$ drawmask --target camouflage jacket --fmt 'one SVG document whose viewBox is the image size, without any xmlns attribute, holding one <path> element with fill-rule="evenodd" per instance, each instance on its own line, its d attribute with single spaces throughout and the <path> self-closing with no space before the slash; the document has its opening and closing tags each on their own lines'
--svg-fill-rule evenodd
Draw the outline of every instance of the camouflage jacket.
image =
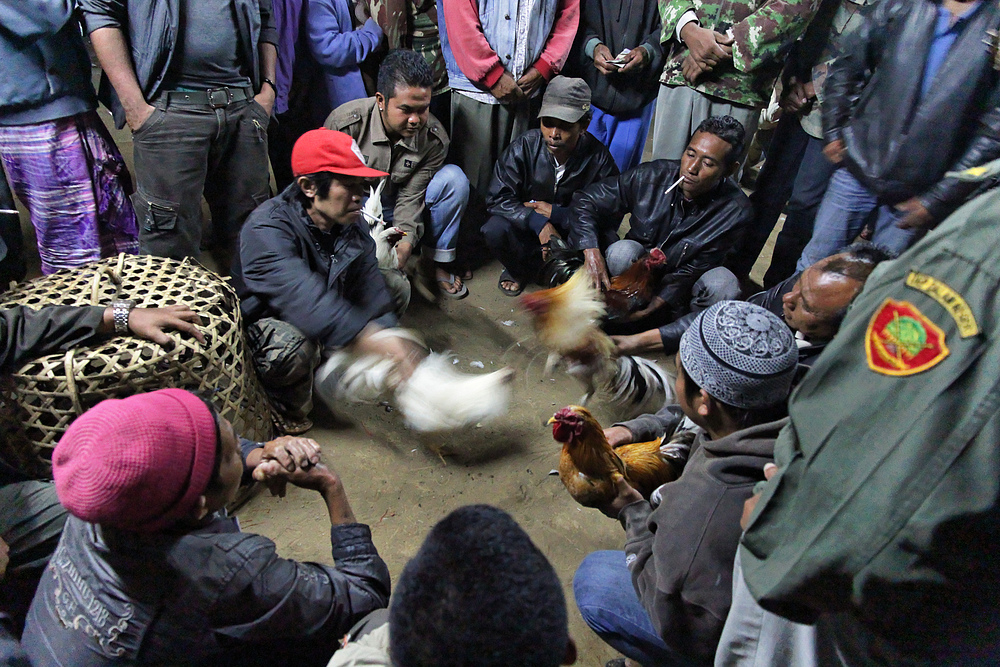
<svg viewBox="0 0 1000 667">
<path fill-rule="evenodd" d="M 366 5 L 369 13 L 386 35 L 388 49 L 411 49 L 421 54 L 431 67 L 434 74 L 434 95 L 448 90 L 447 77 L 438 31 L 437 7 L 434 0 L 358 0 Z"/>
<path fill-rule="evenodd" d="M 660 82 L 670 86 L 687 85 L 703 93 L 729 102 L 762 109 L 769 100 L 776 79 L 782 69 L 784 56 L 797 38 L 804 32 L 819 4 L 819 0 L 659 0 L 663 31 L 661 38 L 667 54 Z M 702 27 L 725 33 L 731 29 L 734 39 L 732 60 L 720 64 L 714 71 L 702 76 L 695 85 L 689 84 L 682 75 L 682 64 L 689 51 L 676 37 L 677 21 L 689 10 L 695 12 Z"/>
</svg>

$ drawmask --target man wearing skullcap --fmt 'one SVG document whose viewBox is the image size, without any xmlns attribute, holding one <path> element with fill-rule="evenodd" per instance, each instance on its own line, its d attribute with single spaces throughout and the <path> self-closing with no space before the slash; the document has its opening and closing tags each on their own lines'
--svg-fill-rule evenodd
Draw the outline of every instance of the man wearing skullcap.
<svg viewBox="0 0 1000 667">
<path fill-rule="evenodd" d="M 52 454 L 53 476 L 60 501 L 71 515 L 31 605 L 22 644 L 34 664 L 85 667 L 126 663 L 159 664 L 282 664 L 291 657 L 300 665 L 325 663 L 340 637 L 363 615 L 386 604 L 389 592 L 389 572 L 373 546 L 369 527 L 356 522 L 339 476 L 323 464 L 313 441 L 299 442 L 294 455 L 275 459 L 257 443 L 241 440 L 208 402 L 182 389 L 166 389 L 100 403 L 72 423 Z M 259 481 L 286 482 L 320 492 L 330 513 L 333 566 L 284 560 L 276 555 L 274 543 L 265 537 L 243 533 L 223 509 L 234 499 L 242 479 L 250 475 Z"/>
<path fill-rule="evenodd" d="M 675 390 L 679 410 L 697 425 L 689 459 L 681 476 L 652 494 L 660 499 L 656 508 L 623 480 L 619 483 L 618 496 L 601 511 L 620 520 L 626 531 L 625 551 L 599 551 L 586 556 L 574 578 L 575 598 L 585 621 L 608 643 L 629 658 L 645 665 L 711 663 L 731 603 L 733 562 L 740 539 L 740 514 L 756 483 L 764 480 L 763 466 L 772 460 L 775 438 L 787 422 L 786 405 L 799 357 L 793 334 L 777 314 L 747 302 L 722 301 L 701 312 L 683 336 L 676 359 L 678 371 Z"/>
</svg>

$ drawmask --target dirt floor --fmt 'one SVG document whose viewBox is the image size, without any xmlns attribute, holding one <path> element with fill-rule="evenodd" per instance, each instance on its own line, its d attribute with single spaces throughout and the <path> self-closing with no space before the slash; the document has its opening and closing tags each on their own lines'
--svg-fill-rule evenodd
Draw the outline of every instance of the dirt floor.
<svg viewBox="0 0 1000 667">
<path fill-rule="evenodd" d="M 483 373 L 509 366 L 517 371 L 513 401 L 505 418 L 442 437 L 420 437 L 407 430 L 392 406 L 353 406 L 336 415 L 319 405 L 314 412 L 315 427 L 306 435 L 321 443 L 325 459 L 340 473 L 358 520 L 371 525 L 375 544 L 395 580 L 410 557 L 416 552 L 430 527 L 456 507 L 476 503 L 489 503 L 510 513 L 548 557 L 563 583 L 569 612 L 570 631 L 579 649 L 578 665 L 602 665 L 617 654 L 588 629 L 574 606 L 572 576 L 583 557 L 594 550 L 623 548 L 624 532 L 619 524 L 596 511 L 579 507 L 567 494 L 557 476 L 547 474 L 558 465 L 559 448 L 545 422 L 559 407 L 580 401 L 582 386 L 561 373 L 552 378 L 542 375 L 546 356 L 534 343 L 529 321 L 514 299 L 502 295 L 495 285 L 501 268 L 495 263 L 479 268 L 469 284 L 470 297 L 432 305 L 416 295 L 402 324 L 421 332 L 435 351 L 450 350 L 458 360 L 458 367 L 472 373 Z M 271 537 L 283 557 L 330 563 L 328 517 L 317 493 L 291 488 L 283 500 L 261 492 L 237 512 L 243 529 Z M 111 129 L 131 170 L 132 166 L 131 133 Z M 613 407 L 598 400 L 591 407 L 603 424 L 610 425 L 617 416 Z M 30 222 L 21 207 L 27 247 L 33 249 Z M 757 277 L 770 258 L 762 257 L 753 275 Z M 100 114 L 111 125 L 109 113 L 102 108 Z M 38 276 L 37 257 L 31 275 Z"/>
</svg>

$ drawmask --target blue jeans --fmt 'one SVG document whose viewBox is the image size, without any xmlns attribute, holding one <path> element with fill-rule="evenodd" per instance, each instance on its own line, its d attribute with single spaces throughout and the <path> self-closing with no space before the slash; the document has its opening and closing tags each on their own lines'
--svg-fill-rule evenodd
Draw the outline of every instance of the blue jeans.
<svg viewBox="0 0 1000 667">
<path fill-rule="evenodd" d="M 469 200 L 469 182 L 462 170 L 454 165 L 444 165 L 431 179 L 426 189 L 425 203 L 429 212 L 429 222 L 425 236 L 434 247 L 433 256 L 434 261 L 440 263 L 455 262 L 459 227 Z M 394 202 L 384 204 L 383 218 L 387 223 L 394 220 Z"/>
<path fill-rule="evenodd" d="M 786 212 L 785 222 L 775 242 L 771 263 L 763 279 L 765 290 L 786 279 L 795 272 L 795 264 L 813 234 L 813 224 L 830 179 L 836 168 L 823 154 L 824 142 L 811 136 L 805 132 L 797 115 L 789 114 L 782 118 L 767 149 L 767 158 L 758 178 L 755 191 L 750 197 L 754 210 L 754 219 L 749 228 L 740 254 L 728 263 L 737 275 L 749 275 L 782 212 Z"/>
<path fill-rule="evenodd" d="M 682 667 L 690 664 L 665 644 L 653 626 L 634 589 L 624 551 L 597 551 L 586 556 L 574 575 L 573 585 L 576 602 L 582 616 L 590 628 L 608 644 L 625 656 L 639 662 L 645 667 Z"/>
<path fill-rule="evenodd" d="M 592 107 L 593 115 L 587 130 L 607 147 L 620 171 L 624 172 L 638 165 L 641 159 L 656 103 L 654 99 L 643 108 L 630 115 L 613 115 L 602 111 L 596 107 Z"/>
<path fill-rule="evenodd" d="M 916 231 L 900 229 L 895 223 L 905 215 L 891 206 L 879 205 L 877 199 L 844 168 L 840 168 L 833 175 L 816 216 L 813 234 L 797 263 L 796 270 L 801 272 L 818 261 L 836 253 L 854 241 L 862 229 L 867 218 L 873 211 L 878 210 L 873 242 L 897 254 L 908 248 L 916 239 Z"/>
</svg>

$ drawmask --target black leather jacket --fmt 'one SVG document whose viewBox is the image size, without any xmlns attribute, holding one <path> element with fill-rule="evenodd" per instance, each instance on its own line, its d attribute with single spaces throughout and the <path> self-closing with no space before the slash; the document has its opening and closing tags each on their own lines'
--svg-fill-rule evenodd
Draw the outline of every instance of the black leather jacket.
<svg viewBox="0 0 1000 667">
<path fill-rule="evenodd" d="M 535 200 L 550 203 L 554 207 L 551 219 L 554 226 L 562 230 L 569 228 L 568 207 L 575 192 L 609 176 L 617 176 L 619 172 L 613 158 L 605 146 L 587 131 L 582 134 L 574 151 L 567 162 L 565 173 L 557 186 L 555 179 L 555 161 L 545 146 L 540 129 L 532 129 L 512 142 L 497 161 L 489 190 L 487 203 L 490 214 L 502 216 L 521 228 L 544 226 L 544 218 L 531 209 L 524 206 L 524 202 Z"/>
<path fill-rule="evenodd" d="M 577 193 L 573 200 L 574 223 L 569 235 L 569 243 L 577 249 L 600 248 L 603 252 L 608 242 L 617 239 L 617 230 L 624 212 L 631 212 L 630 228 L 625 238 L 638 241 L 648 249 L 659 245 L 666 255 L 666 274 L 662 280 L 658 295 L 679 315 L 688 311 L 691 288 L 701 275 L 713 268 L 722 266 L 727 255 L 737 245 L 752 215 L 752 208 L 748 198 L 731 179 L 724 179 L 710 192 L 695 200 L 685 200 L 679 187 L 668 194 L 663 192 L 678 179 L 679 161 L 658 160 L 642 164 L 616 177 L 606 179 Z"/>
<path fill-rule="evenodd" d="M 847 146 L 846 168 L 885 204 L 894 204 L 917 196 L 938 221 L 962 204 L 976 186 L 942 178 L 947 171 L 977 166 L 1000 155 L 1000 76 L 992 64 L 991 52 L 983 42 L 988 30 L 996 30 L 1000 22 L 1000 4 L 984 1 L 958 36 L 924 98 L 920 100 L 923 72 L 936 24 L 940 3 L 929 0 L 882 0 L 854 36 L 843 45 L 841 54 L 831 66 L 824 90 L 823 117 L 826 140 L 843 139 Z"/>
</svg>

